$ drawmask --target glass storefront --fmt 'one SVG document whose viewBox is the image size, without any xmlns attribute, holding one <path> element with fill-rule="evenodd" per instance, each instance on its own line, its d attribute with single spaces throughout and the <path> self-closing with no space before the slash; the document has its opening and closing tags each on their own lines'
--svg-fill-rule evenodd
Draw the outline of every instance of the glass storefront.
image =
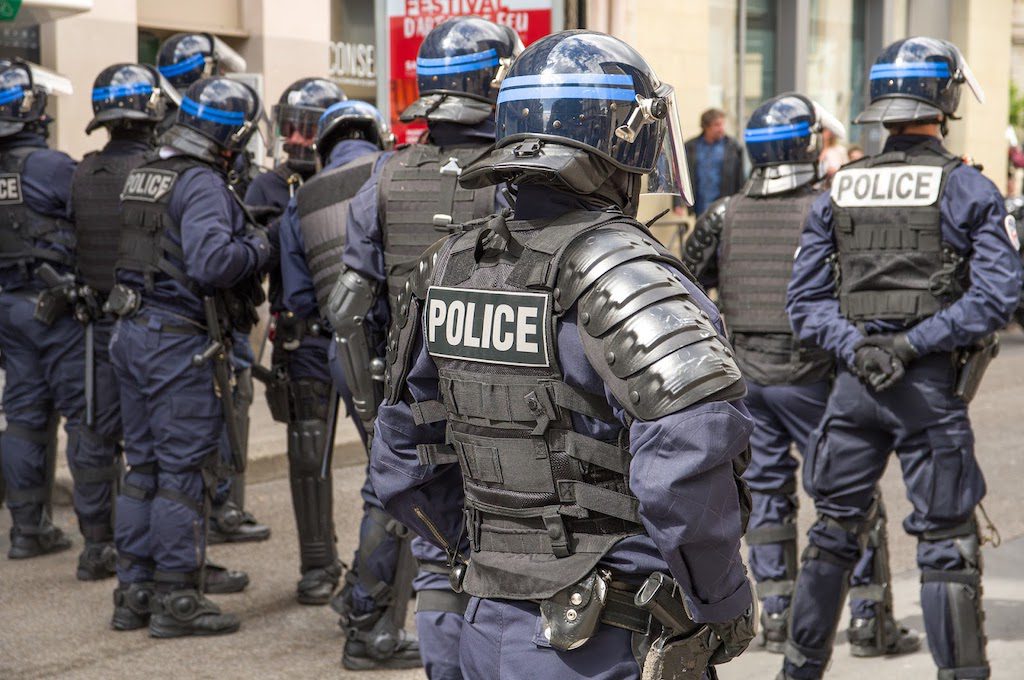
<svg viewBox="0 0 1024 680">
<path fill-rule="evenodd" d="M 39 24 L 34 25 L 0 28 L 0 58 L 10 59 L 21 58 L 34 63 L 40 63 L 40 37 Z"/>
</svg>

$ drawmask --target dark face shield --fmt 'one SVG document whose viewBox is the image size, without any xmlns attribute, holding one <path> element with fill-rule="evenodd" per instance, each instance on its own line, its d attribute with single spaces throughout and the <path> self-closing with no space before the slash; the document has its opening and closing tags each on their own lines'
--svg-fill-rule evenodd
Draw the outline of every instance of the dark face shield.
<svg viewBox="0 0 1024 680">
<path fill-rule="evenodd" d="M 281 154 L 286 154 L 289 161 L 315 163 L 315 151 L 313 147 L 317 132 L 317 123 L 324 110 L 305 107 L 278 104 L 274 107 L 273 114 L 275 124 L 274 147 L 275 160 L 279 162 L 284 160 Z"/>
</svg>

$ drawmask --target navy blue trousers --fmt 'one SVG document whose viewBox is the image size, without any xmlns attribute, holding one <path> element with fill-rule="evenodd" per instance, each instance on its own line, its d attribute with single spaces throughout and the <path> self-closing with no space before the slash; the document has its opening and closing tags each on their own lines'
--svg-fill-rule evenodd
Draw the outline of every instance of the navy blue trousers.
<svg viewBox="0 0 1024 680">
<path fill-rule="evenodd" d="M 39 526 L 46 500 L 46 473 L 47 423 L 54 408 L 66 419 L 68 464 L 76 478 L 73 501 L 82 533 L 89 540 L 108 540 L 110 532 L 114 467 L 117 450 L 117 440 L 85 428 L 84 361 L 84 330 L 81 324 L 69 315 L 61 316 L 50 327 L 34 319 L 36 296 L 29 290 L 0 293 L 0 349 L 5 357 L 6 373 L 3 401 L 8 427 L 2 439 L 2 464 L 7 487 L 7 500 L 14 524 L 28 528 Z M 98 414 L 97 425 L 109 425 L 109 394 L 99 395 L 107 404 Z M 111 384 L 97 373 L 106 388 Z"/>
<path fill-rule="evenodd" d="M 809 556 L 801 568 L 791 612 L 791 640 L 808 659 L 801 667 L 786 659 L 786 670 L 795 678 L 820 678 L 833 647 L 847 574 L 859 555 L 856 534 L 844 528 L 863 521 L 870 508 L 875 488 L 884 471 L 891 451 L 896 453 L 913 510 L 903 523 L 905 531 L 919 537 L 917 561 L 920 568 L 952 571 L 964 568 L 965 562 L 952 539 L 923 541 L 920 534 L 956 528 L 971 518 L 987 488 L 974 454 L 974 440 L 964 401 L 952 395 L 954 372 L 949 354 L 935 354 L 914 361 L 899 384 L 879 394 L 863 384 L 851 372 L 841 369 L 830 396 L 823 421 L 809 442 L 803 480 L 820 514 L 834 521 L 819 520 L 809 529 L 808 540 L 819 556 Z M 920 596 L 929 647 L 938 668 L 956 667 L 953 640 L 954 620 L 942 583 L 923 583 Z"/>
<path fill-rule="evenodd" d="M 744 401 L 756 424 L 750 439 L 751 462 L 743 476 L 751 491 L 753 504 L 749 524 L 750 530 L 783 525 L 787 518 L 796 514 L 796 477 L 799 464 L 791 450 L 794 445 L 801 456 L 805 456 L 808 439 L 824 417 L 830 384 L 824 381 L 801 385 L 763 385 L 747 380 L 748 393 Z M 750 567 L 756 582 L 787 580 L 785 553 L 782 543 L 750 545 Z M 859 561 L 851 579 L 851 585 L 864 585 L 871 581 L 874 549 L 868 548 Z M 768 596 L 761 602 L 768 613 L 779 613 L 789 606 L 790 598 L 785 596 Z M 873 604 L 863 600 L 851 600 L 851 615 L 862 618 L 874 618 Z"/>
<path fill-rule="evenodd" d="M 224 425 L 222 406 L 215 393 L 212 365 L 194 366 L 191 358 L 208 347 L 208 337 L 164 330 L 163 323 L 182 325 L 181 318 L 152 313 L 146 325 L 125 318 L 117 322 L 109 349 L 120 386 L 127 466 L 124 489 L 118 498 L 115 537 L 120 557 L 118 576 L 122 584 L 153 579 L 172 581 L 198 571 L 205 557 L 204 494 L 214 480 L 204 471 L 216 457 Z"/>
</svg>

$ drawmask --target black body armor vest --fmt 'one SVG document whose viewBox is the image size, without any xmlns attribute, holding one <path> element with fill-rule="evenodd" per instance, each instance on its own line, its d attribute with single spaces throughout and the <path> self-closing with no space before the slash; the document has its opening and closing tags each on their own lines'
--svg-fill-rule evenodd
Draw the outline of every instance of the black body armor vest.
<svg viewBox="0 0 1024 680">
<path fill-rule="evenodd" d="M 0 153 L 0 266 L 18 265 L 26 270 L 38 263 L 48 262 L 69 267 L 73 264 L 72 256 L 40 246 L 47 243 L 74 249 L 75 243 L 74 226 L 67 220 L 40 214 L 28 207 L 24 200 L 22 177 L 25 162 L 30 155 L 39 149 L 35 147 L 20 147 Z"/>
<path fill-rule="evenodd" d="M 834 176 L 831 191 L 834 229 L 838 261 L 838 295 L 841 311 L 851 321 L 888 320 L 912 323 L 932 315 L 963 293 L 962 258 L 941 240 L 940 201 L 949 175 L 962 161 L 933 143 L 924 143 L 905 151 L 891 152 L 857 161 L 846 166 Z"/>
<path fill-rule="evenodd" d="M 389 302 L 393 309 L 405 282 L 417 261 L 430 245 L 450 233 L 454 226 L 490 214 L 494 209 L 494 187 L 471 190 L 461 188 L 457 181 L 461 170 L 485 153 L 490 145 L 484 144 L 443 149 L 429 144 L 415 144 L 401 149 L 385 162 L 380 174 L 378 188 L 378 214 L 383 233 L 384 259 L 387 275 Z"/>
<path fill-rule="evenodd" d="M 188 169 L 206 164 L 186 156 L 174 156 L 166 159 L 156 159 L 132 170 L 129 174 L 122 191 L 122 230 L 116 269 L 139 272 L 144 275 L 147 289 L 152 290 L 154 278 L 160 276 L 171 278 L 193 293 L 197 293 L 197 286 L 184 272 L 185 257 L 181 245 L 180 225 L 169 216 L 168 208 L 173 189 L 181 175 Z"/>
<path fill-rule="evenodd" d="M 577 221 L 509 221 L 508 230 L 526 247 L 519 256 L 506 251 L 490 262 L 477 263 L 483 230 L 460 235 L 441 251 L 425 303 L 425 338 L 438 370 L 442 402 L 430 418 L 431 405 L 418 404 L 415 410 L 425 421 L 447 419 L 449 456 L 460 463 L 464 484 L 468 534 L 473 551 L 464 586 L 473 596 L 540 600 L 582 579 L 621 538 L 643 532 L 637 502 L 628 485 L 630 457 L 627 430 L 616 418 L 604 394 L 592 394 L 565 382 L 557 350 L 557 331 L 562 310 L 555 287 L 562 255 L 570 243 L 585 233 L 609 224 L 653 240 L 640 225 L 618 214 L 576 213 Z M 574 431 L 573 414 L 606 422 L 617 437 L 605 442 Z M 461 323 L 438 323 L 442 307 L 448 320 L 461 316 Z"/>
<path fill-rule="evenodd" d="M 337 168 L 316 175 L 302 186 L 297 195 L 297 204 L 306 261 L 312 276 L 316 298 L 321 311 L 326 308 L 327 299 L 336 282 L 342 267 L 342 256 L 347 225 L 347 215 L 350 200 L 369 178 L 379 154 L 369 154 Z"/>
<path fill-rule="evenodd" d="M 794 191 L 756 199 L 740 193 L 730 198 L 724 215 L 718 260 L 720 305 L 731 333 L 737 361 L 747 377 L 762 385 L 808 382 L 823 379 L 832 372 L 831 354 L 816 347 L 802 347 L 792 332 L 786 308 L 786 290 L 791 277 L 794 257 L 804 222 L 818 194 L 807 185 Z"/>
<path fill-rule="evenodd" d="M 108 295 L 115 282 L 114 272 L 120 240 L 121 225 L 120 197 L 129 173 L 147 160 L 148 152 L 141 151 L 135 154 L 108 155 L 98 152 L 87 154 L 78 165 L 74 175 L 72 197 L 77 237 L 76 261 L 78 271 L 84 283 L 96 291 Z"/>
</svg>

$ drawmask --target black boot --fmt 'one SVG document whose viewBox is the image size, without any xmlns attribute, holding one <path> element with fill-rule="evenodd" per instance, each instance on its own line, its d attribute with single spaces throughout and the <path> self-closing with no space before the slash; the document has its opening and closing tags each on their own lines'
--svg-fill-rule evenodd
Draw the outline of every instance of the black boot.
<svg viewBox="0 0 1024 680">
<path fill-rule="evenodd" d="M 785 644 L 788 636 L 788 629 L 789 607 L 780 612 L 768 613 L 762 609 L 761 616 L 761 642 L 768 652 L 779 654 L 784 653 Z"/>
<path fill-rule="evenodd" d="M 252 514 L 239 508 L 234 502 L 230 500 L 219 506 L 214 507 L 210 518 L 207 544 L 214 544 L 238 542 L 263 541 L 269 539 L 271 531 L 269 527 L 258 523 Z"/>
<path fill-rule="evenodd" d="M 10 531 L 11 545 L 8 554 L 8 559 L 25 559 L 66 550 L 71 547 L 71 542 L 61 529 L 55 526 L 44 516 L 38 527 L 13 526 Z"/>
<path fill-rule="evenodd" d="M 342 665 L 345 669 L 354 671 L 392 669 L 412 669 L 422 667 L 417 637 L 395 626 L 390 617 L 384 615 L 385 610 L 377 610 L 366 614 L 357 615 L 349 614 L 344 617 L 343 626 L 346 632 L 346 639 L 342 659 Z"/>
<path fill-rule="evenodd" d="M 862 657 L 894 656 L 916 652 L 921 646 L 922 640 L 919 632 L 899 625 L 890 615 L 886 620 L 886 644 L 884 648 L 880 645 L 877 627 L 878 618 L 851 618 L 850 625 L 847 634 L 850 645 L 851 656 Z"/>
<path fill-rule="evenodd" d="M 338 586 L 343 567 L 339 561 L 325 567 L 312 568 L 305 571 L 297 586 L 297 600 L 300 604 L 309 605 L 327 605 L 331 597 Z"/>
<path fill-rule="evenodd" d="M 155 582 L 140 582 L 129 584 L 119 584 L 113 593 L 114 605 L 114 611 L 111 622 L 111 626 L 114 630 L 121 631 L 137 630 L 146 626 L 150 621 L 152 599 L 155 593 Z"/>
<path fill-rule="evenodd" d="M 239 618 L 232 614 L 225 614 L 211 601 L 197 591 L 188 587 L 168 592 L 157 593 L 153 599 L 152 615 L 149 622 L 149 635 L 155 638 L 170 638 L 190 636 L 208 636 L 234 633 L 240 628 Z"/>
<path fill-rule="evenodd" d="M 210 594 L 231 594 L 241 592 L 249 585 L 250 579 L 246 572 L 228 569 L 207 559 L 205 566 L 206 570 L 204 592 Z"/>
<path fill-rule="evenodd" d="M 87 581 L 102 580 L 116 575 L 116 564 L 117 554 L 113 542 L 91 543 L 87 542 L 79 557 L 76 575 L 78 580 Z"/>
</svg>

